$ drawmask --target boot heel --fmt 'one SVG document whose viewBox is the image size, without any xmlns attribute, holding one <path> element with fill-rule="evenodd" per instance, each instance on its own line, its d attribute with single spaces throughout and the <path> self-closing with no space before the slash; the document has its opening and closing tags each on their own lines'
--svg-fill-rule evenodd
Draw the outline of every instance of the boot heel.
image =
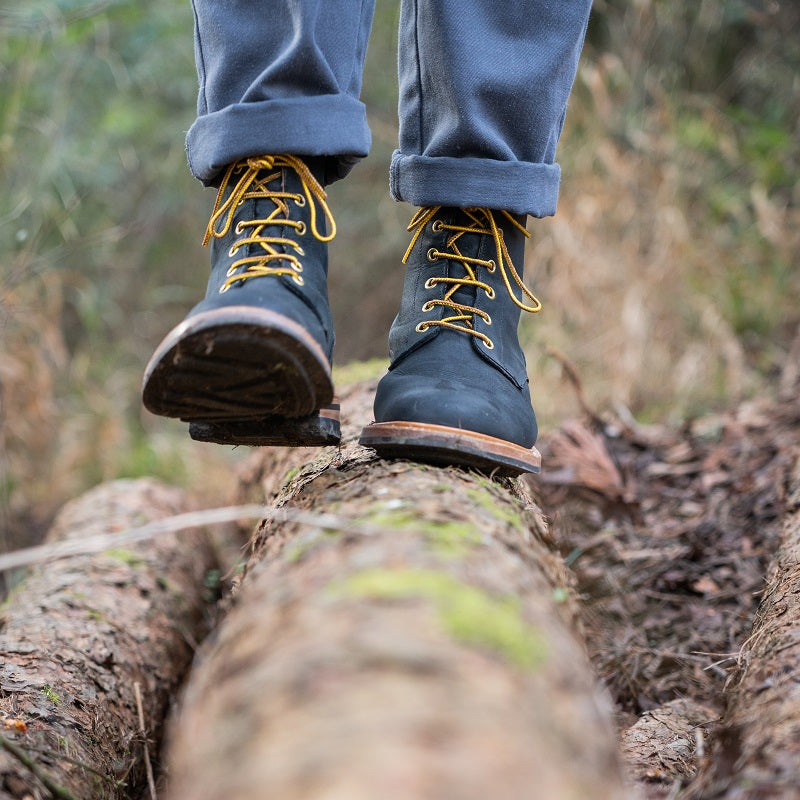
<svg viewBox="0 0 800 800">
<path fill-rule="evenodd" d="M 232 445 L 301 447 L 306 446 L 338 446 L 341 440 L 340 421 L 340 408 L 338 403 L 333 403 L 306 417 L 290 418 L 270 416 L 259 419 L 204 422 L 198 420 L 189 424 L 189 433 L 192 439 L 198 441 Z"/>
</svg>

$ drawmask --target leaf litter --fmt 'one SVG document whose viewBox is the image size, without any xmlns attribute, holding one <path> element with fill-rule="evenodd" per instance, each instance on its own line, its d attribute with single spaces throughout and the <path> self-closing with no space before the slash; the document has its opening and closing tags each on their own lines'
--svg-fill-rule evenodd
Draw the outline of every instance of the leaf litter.
<svg viewBox="0 0 800 800">
<path fill-rule="evenodd" d="M 545 471 L 529 481 L 550 518 L 553 534 L 577 581 L 585 639 L 597 673 L 611 692 L 617 708 L 623 750 L 630 773 L 647 798 L 678 797 L 681 785 L 689 782 L 724 709 L 726 683 L 749 636 L 769 569 L 781 542 L 781 522 L 787 506 L 790 475 L 800 455 L 800 404 L 797 393 L 782 385 L 781 399 L 746 403 L 727 413 L 705 417 L 676 428 L 638 425 L 624 412 L 606 420 L 587 412 L 585 421 L 571 421 L 540 440 Z"/>
</svg>

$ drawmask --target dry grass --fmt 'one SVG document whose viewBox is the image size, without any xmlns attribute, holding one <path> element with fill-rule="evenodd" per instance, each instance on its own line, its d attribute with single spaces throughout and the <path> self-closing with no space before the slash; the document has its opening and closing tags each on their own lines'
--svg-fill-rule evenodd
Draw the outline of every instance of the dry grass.
<svg viewBox="0 0 800 800">
<path fill-rule="evenodd" d="M 555 218 L 534 223 L 535 245 L 529 249 L 527 271 L 546 303 L 543 313 L 524 327 L 540 414 L 553 426 L 567 414 L 559 365 L 542 354 L 548 348 L 558 349 L 574 362 L 596 407 L 622 404 L 642 418 L 675 422 L 765 391 L 787 357 L 791 336 L 800 320 L 794 299 L 800 295 L 800 281 L 796 263 L 800 240 L 800 209 L 778 196 L 771 196 L 759 180 L 735 189 L 748 193 L 736 219 L 720 218 L 709 205 L 712 186 L 694 186 L 705 175 L 710 182 L 714 174 L 705 157 L 682 150 L 675 110 L 667 99 L 649 109 L 621 143 L 614 133 L 620 111 L 608 88 L 624 80 L 625 66 L 614 56 L 605 56 L 582 67 L 562 151 L 567 162 L 559 213 Z M 727 161 L 745 161 L 729 119 L 716 107 L 701 110 L 710 130 L 719 130 L 719 147 L 728 149 Z"/>
</svg>

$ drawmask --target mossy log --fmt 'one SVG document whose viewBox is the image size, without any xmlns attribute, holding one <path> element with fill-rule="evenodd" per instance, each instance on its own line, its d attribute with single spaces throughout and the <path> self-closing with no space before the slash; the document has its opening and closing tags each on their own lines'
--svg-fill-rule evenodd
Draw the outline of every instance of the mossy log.
<svg viewBox="0 0 800 800">
<path fill-rule="evenodd" d="M 74 557 L 34 568 L 3 604 L 0 620 L 0 799 L 13 800 L 48 798 L 130 798 L 146 779 L 145 738 L 156 735 L 191 658 L 194 643 L 202 638 L 207 622 L 204 576 L 214 563 L 213 552 L 200 532 L 171 536 L 89 557 Z M 64 507 L 47 538 L 50 542 L 72 540 L 130 528 L 188 510 L 184 493 L 147 479 L 104 484 Z M 145 726 L 140 725 L 140 706 Z"/>
<path fill-rule="evenodd" d="M 737 667 L 726 689 L 727 707 L 714 738 L 714 744 L 689 795 L 697 800 L 732 800 L 749 799 L 792 800 L 800 794 L 800 457 L 795 453 L 795 466 L 788 485 L 781 546 L 768 576 L 751 635 L 741 649 Z"/>
<path fill-rule="evenodd" d="M 292 474 L 275 502 L 294 516 L 265 521 L 256 532 L 251 560 L 234 604 L 196 664 L 170 735 L 167 796 L 172 800 L 360 798 L 592 798 L 596 800 L 625 797 L 608 699 L 595 682 L 578 636 L 570 579 L 551 547 L 541 515 L 518 482 L 501 482 L 455 469 L 382 461 L 353 443 L 352 426 L 344 426 L 350 442 Z M 319 524 L 298 523 L 297 512 L 327 515 Z M 345 414 L 355 400 L 344 398 Z"/>
</svg>

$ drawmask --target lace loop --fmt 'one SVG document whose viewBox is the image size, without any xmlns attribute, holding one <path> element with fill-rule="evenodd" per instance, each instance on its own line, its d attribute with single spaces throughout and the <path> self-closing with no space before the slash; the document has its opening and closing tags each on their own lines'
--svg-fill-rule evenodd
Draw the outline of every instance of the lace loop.
<svg viewBox="0 0 800 800">
<path fill-rule="evenodd" d="M 474 316 L 480 317 L 487 325 L 491 325 L 491 316 L 480 309 L 457 302 L 453 297 L 460 288 L 468 286 L 483 290 L 489 299 L 494 299 L 496 293 L 492 286 L 478 277 L 478 269 L 483 268 L 493 274 L 498 268 L 509 297 L 521 310 L 531 313 L 539 312 L 542 306 L 537 297 L 527 288 L 512 262 L 502 231 L 495 218 L 495 213 L 500 213 L 528 238 L 530 233 L 508 212 L 479 208 L 467 208 L 462 211 L 471 222 L 465 225 L 451 224 L 435 218 L 441 206 L 419 208 L 407 228 L 414 235 L 402 260 L 405 264 L 428 223 L 432 221 L 431 229 L 435 232 L 446 231 L 452 233 L 448 237 L 446 251 L 432 247 L 427 250 L 426 258 L 430 261 L 445 259 L 454 261 L 463 267 L 465 275 L 461 277 L 438 276 L 429 278 L 425 284 L 425 289 L 433 289 L 438 283 L 448 286 L 443 298 L 426 301 L 422 310 L 429 311 L 438 305 L 452 312 L 440 320 L 428 320 L 416 327 L 420 333 L 433 326 L 440 326 L 467 333 L 479 339 L 491 350 L 494 345 L 490 338 L 474 328 Z M 464 234 L 479 234 L 493 237 L 496 252 L 495 257 L 487 260 L 464 255 L 459 248 L 458 241 Z M 516 294 L 514 284 L 520 290 L 521 300 Z"/>
<path fill-rule="evenodd" d="M 222 239 L 230 232 L 237 209 L 242 202 L 251 199 L 270 199 L 276 207 L 265 219 L 238 220 L 234 230 L 239 237 L 228 251 L 232 258 L 240 248 L 257 245 L 256 254 L 244 257 L 234 262 L 228 269 L 228 278 L 219 291 L 226 292 L 234 283 L 256 277 L 287 275 L 302 286 L 303 280 L 298 276 L 303 269 L 298 257 L 304 255 L 303 247 L 292 238 L 264 234 L 264 229 L 277 226 L 293 228 L 300 237 L 309 229 L 314 237 L 321 242 L 330 242 L 336 236 L 336 224 L 327 202 L 327 195 L 306 164 L 299 158 L 289 155 L 271 155 L 245 159 L 231 164 L 222 179 L 202 244 L 206 247 L 212 238 Z M 300 179 L 300 192 L 290 192 L 270 188 L 270 184 L 280 179 L 283 169 L 292 169 Z M 302 220 L 293 220 L 290 215 L 290 201 L 300 208 L 309 207 L 310 217 L 308 225 Z M 318 208 L 328 221 L 330 233 L 323 235 L 318 228 Z M 225 193 L 229 186 L 233 187 L 226 198 Z"/>
</svg>

